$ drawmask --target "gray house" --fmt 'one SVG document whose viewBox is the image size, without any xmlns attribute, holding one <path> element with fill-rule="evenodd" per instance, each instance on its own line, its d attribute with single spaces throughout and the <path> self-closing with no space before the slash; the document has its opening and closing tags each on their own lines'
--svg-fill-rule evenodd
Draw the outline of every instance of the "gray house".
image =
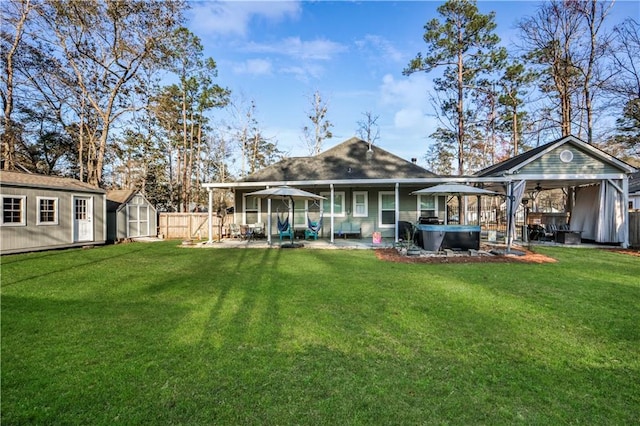
<svg viewBox="0 0 640 426">
<path fill-rule="evenodd" d="M 572 136 L 566 136 L 485 169 L 471 176 L 438 176 L 377 146 L 371 147 L 365 142 L 355 137 L 315 156 L 285 159 L 236 182 L 202 184 L 209 192 L 210 207 L 214 189 L 231 190 L 235 195 L 235 223 L 250 226 L 257 223 L 266 224 L 267 235 L 277 235 L 276 219 L 294 213 L 296 234 L 307 228 L 307 221 L 323 217 L 322 228 L 319 236 L 331 239 L 355 230 L 361 238 L 370 238 L 374 233 L 397 240 L 402 237 L 401 222 L 415 223 L 421 217 L 433 218 L 439 222 L 455 219 L 462 224 L 466 223 L 462 217 L 454 218 L 447 206 L 449 197 L 438 195 L 415 195 L 415 191 L 445 183 L 460 183 L 482 187 L 499 193 L 508 206 L 507 241 L 515 238 L 516 212 L 522 209 L 525 193 L 535 195 L 540 189 L 561 189 L 571 194 L 568 209 L 571 230 L 580 234 L 583 239 L 628 246 L 628 201 L 629 175 L 636 171 L 633 167 Z M 246 195 L 254 191 L 280 185 L 288 185 L 325 197 L 322 201 L 295 202 L 295 213 L 287 200 L 268 200 Z M 473 198 L 461 201 L 473 203 Z"/>
<path fill-rule="evenodd" d="M 99 244 L 103 244 L 106 239 L 106 200 L 105 191 L 74 179 L 16 172 L 0 171 L 0 196 L 2 200 L 0 216 L 0 229 L 1 253 L 5 254 L 50 249 Z"/>
<path fill-rule="evenodd" d="M 107 192 L 107 212 L 108 228 L 107 241 L 117 241 L 129 238 L 148 237 L 157 235 L 157 211 L 145 197 L 143 194 L 136 190 L 113 190 Z"/>
</svg>

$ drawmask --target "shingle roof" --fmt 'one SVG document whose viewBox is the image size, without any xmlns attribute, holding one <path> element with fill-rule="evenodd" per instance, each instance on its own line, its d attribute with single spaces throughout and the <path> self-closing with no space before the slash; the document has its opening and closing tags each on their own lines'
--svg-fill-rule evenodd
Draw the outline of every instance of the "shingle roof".
<svg viewBox="0 0 640 426">
<path fill-rule="evenodd" d="M 435 174 L 411 162 L 405 160 L 375 145 L 370 153 L 368 143 L 357 138 L 352 138 L 315 156 L 287 158 L 246 177 L 241 180 L 247 182 L 288 181 L 347 180 L 354 179 L 423 178 L 436 176 Z"/>
<path fill-rule="evenodd" d="M 103 189 L 97 188 L 87 183 L 75 179 L 69 178 L 36 174 L 8 171 L 0 171 L 0 185 L 11 185 L 27 187 L 42 188 L 52 188 L 64 190 L 101 193 L 106 193 Z"/>
<path fill-rule="evenodd" d="M 127 203 L 126 202 L 138 191 L 129 189 L 130 190 L 112 190 L 108 191 L 106 196 L 107 200 L 119 204 Z"/>
</svg>

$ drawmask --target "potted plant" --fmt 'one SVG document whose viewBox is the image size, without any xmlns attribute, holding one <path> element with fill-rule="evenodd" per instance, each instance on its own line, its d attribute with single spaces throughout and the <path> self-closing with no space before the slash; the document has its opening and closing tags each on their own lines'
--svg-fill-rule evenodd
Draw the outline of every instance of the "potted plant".
<svg viewBox="0 0 640 426">
<path fill-rule="evenodd" d="M 400 239 L 399 244 L 400 252 L 408 256 L 416 256 L 421 254 L 421 248 L 414 243 L 415 227 L 410 228 L 405 230 L 405 239 Z"/>
</svg>

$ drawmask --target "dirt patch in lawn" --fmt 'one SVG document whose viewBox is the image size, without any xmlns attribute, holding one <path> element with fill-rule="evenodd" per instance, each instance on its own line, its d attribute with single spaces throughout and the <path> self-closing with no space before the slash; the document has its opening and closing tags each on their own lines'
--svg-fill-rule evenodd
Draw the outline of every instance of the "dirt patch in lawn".
<svg viewBox="0 0 640 426">
<path fill-rule="evenodd" d="M 618 253 L 625 254 L 637 257 L 640 257 L 640 249 L 638 248 L 634 248 L 630 249 L 614 249 L 612 250 Z"/>
<path fill-rule="evenodd" d="M 434 264 L 465 263 L 533 263 L 537 264 L 548 263 L 555 263 L 556 259 L 519 247 L 513 251 L 519 254 L 512 254 L 502 253 L 494 254 L 487 250 L 481 250 L 478 254 L 473 256 L 466 252 L 449 254 L 449 256 L 443 253 L 424 252 L 419 255 L 411 256 L 401 253 L 396 248 L 388 248 L 375 250 L 377 258 L 384 261 L 403 263 L 430 263 Z"/>
</svg>

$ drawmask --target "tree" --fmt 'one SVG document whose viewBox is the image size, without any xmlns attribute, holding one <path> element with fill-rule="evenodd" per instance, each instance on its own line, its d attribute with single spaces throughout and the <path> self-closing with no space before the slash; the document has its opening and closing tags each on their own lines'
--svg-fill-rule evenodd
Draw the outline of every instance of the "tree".
<svg viewBox="0 0 640 426">
<path fill-rule="evenodd" d="M 578 42 L 583 46 L 578 46 L 581 53 L 578 58 L 578 70 L 581 74 L 583 99 L 586 116 L 587 140 L 590 145 L 594 143 L 593 129 L 595 97 L 601 93 L 604 82 L 608 79 L 609 75 L 601 75 L 604 71 L 602 64 L 608 53 L 611 38 L 609 34 L 602 34 L 602 27 L 615 1 L 590 0 L 588 1 L 575 1 L 567 2 L 568 7 L 575 8 L 581 18 L 586 29 L 587 37 L 579 37 Z"/>
<path fill-rule="evenodd" d="M 4 170 L 12 170 L 15 166 L 15 148 L 20 139 L 20 126 L 13 120 L 14 100 L 14 90 L 16 86 L 14 61 L 18 58 L 23 47 L 22 39 L 24 34 L 26 22 L 33 8 L 29 0 L 12 1 L 2 2 L 1 10 L 4 24 L 0 32 L 0 36 L 3 65 L 3 72 L 0 80 L 2 85 L 0 92 L 3 110 L 3 130 L 0 136 L 1 155 Z M 6 27 L 14 31 L 11 34 Z"/>
<path fill-rule="evenodd" d="M 172 184 L 171 189 L 178 188 L 176 202 L 180 211 L 188 211 L 190 204 L 195 201 L 201 177 L 201 168 L 199 164 L 203 147 L 206 143 L 209 119 L 207 115 L 212 109 L 225 107 L 228 102 L 229 90 L 213 83 L 213 78 L 217 76 L 217 67 L 213 58 L 204 57 L 204 49 L 199 39 L 186 28 L 178 28 L 167 44 L 167 50 L 172 53 L 170 68 L 178 77 L 179 83 L 163 87 L 157 98 L 155 112 L 160 124 L 168 134 L 171 142 L 168 155 L 171 164 L 170 171 Z M 175 163 L 175 176 L 173 172 L 173 163 Z"/>
<path fill-rule="evenodd" d="M 307 112 L 307 116 L 312 124 L 309 126 L 303 126 L 303 138 L 308 148 L 310 155 L 316 155 L 322 151 L 322 147 L 324 140 L 334 137 L 331 131 L 333 124 L 327 119 L 328 105 L 322 98 L 319 91 L 315 91 L 310 99 L 311 109 Z"/>
<path fill-rule="evenodd" d="M 379 127 L 377 123 L 379 116 L 374 114 L 370 111 L 362 113 L 365 119 L 358 121 L 358 128 L 357 133 L 360 138 L 365 141 L 369 144 L 369 150 L 371 150 L 373 145 L 380 139 L 380 132 Z"/>
<path fill-rule="evenodd" d="M 445 67 L 444 78 L 434 79 L 436 91 L 450 94 L 440 105 L 441 110 L 455 110 L 451 130 L 455 132 L 457 149 L 458 174 L 465 174 L 465 148 L 469 131 L 466 119 L 469 114 L 465 102 L 466 97 L 474 90 L 477 79 L 483 75 L 489 74 L 498 67 L 507 54 L 503 48 L 498 48 L 499 38 L 494 32 L 496 25 L 494 21 L 495 13 L 480 14 L 474 0 L 450 0 L 437 8 L 442 20 L 434 19 L 425 25 L 424 40 L 427 46 L 427 56 L 420 53 L 411 61 L 403 73 L 407 75 L 417 72 L 430 72 L 440 67 Z"/>
<path fill-rule="evenodd" d="M 505 68 L 504 73 L 498 83 L 500 87 L 500 93 L 498 99 L 499 104 L 502 108 L 503 123 L 505 128 L 510 132 L 511 137 L 512 155 L 515 156 L 519 154 L 521 135 L 522 137 L 522 123 L 527 113 L 523 109 L 525 102 L 524 98 L 528 92 L 528 88 L 532 84 L 536 77 L 535 73 L 528 71 L 522 62 L 515 60 Z"/>
<path fill-rule="evenodd" d="M 163 45 L 177 24 L 181 21 L 184 4 L 181 0 L 150 2 L 143 0 L 92 2 L 73 0 L 62 1 L 52 0 L 43 3 L 37 8 L 40 18 L 53 38 L 54 45 L 61 49 L 50 56 L 61 58 L 63 68 L 70 69 L 73 80 L 64 83 L 77 92 L 81 102 L 74 108 L 81 113 L 77 118 L 80 123 L 80 135 L 86 136 L 86 181 L 95 186 L 100 185 L 107 152 L 111 127 L 126 113 L 132 110 L 130 99 L 136 75 L 146 61 L 155 60 L 161 55 Z M 96 122 L 83 121 L 85 111 Z M 84 145 L 78 152 L 84 152 Z"/>
<path fill-rule="evenodd" d="M 565 7 L 563 1 L 553 0 L 540 6 L 535 16 L 525 18 L 519 25 L 528 58 L 532 64 L 537 65 L 541 68 L 539 87 L 542 92 L 548 95 L 558 103 L 551 106 L 551 111 L 560 111 L 560 117 L 555 120 L 559 124 L 562 136 L 572 135 L 572 123 L 576 109 L 575 96 L 580 86 L 579 74 L 574 46 L 577 40 L 581 35 L 580 25 L 581 21 L 575 8 Z"/>
</svg>

